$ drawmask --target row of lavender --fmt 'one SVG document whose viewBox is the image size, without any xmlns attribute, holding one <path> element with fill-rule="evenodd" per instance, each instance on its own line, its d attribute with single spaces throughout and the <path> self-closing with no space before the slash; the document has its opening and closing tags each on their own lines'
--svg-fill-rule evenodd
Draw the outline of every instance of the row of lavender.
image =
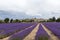
<svg viewBox="0 0 60 40">
<path fill-rule="evenodd" d="M 43 28 L 41 24 L 40 24 L 39 28 L 36 34 L 35 40 L 49 40 L 51 38 L 49 36 Z"/>
<path fill-rule="evenodd" d="M 27 28 L 29 29 L 24 29 L 24 30 L 12 35 L 9 39 L 10 40 L 23 40 L 31 31 L 35 28 L 37 24 L 32 25 L 34 26 Z"/>
<path fill-rule="evenodd" d="M 36 23 L 22 23 L 23 25 L 22 27 L 24 30 L 21 32 L 21 31 L 17 32 L 16 34 L 14 34 L 10 38 L 9 40 L 23 40 L 36 27 L 37 24 Z M 47 23 L 43 23 L 47 28 L 50 29 L 54 34 L 60 38 L 60 31 L 59 30 L 60 30 L 60 26 L 59 27 L 60 23 L 57 23 L 57 22 L 47 22 Z M 35 40 L 49 40 L 50 38 L 44 29 L 42 28 L 42 25 L 40 23 L 39 30 L 37 31 Z M 15 25 L 14 28 L 16 30 L 15 27 L 18 29 L 19 29 L 19 27 L 22 25 L 18 24 L 17 27 Z M 25 29 L 26 28 L 29 26 L 33 25 L 31 28 Z M 10 35 L 11 32 L 8 32 L 6 35 L 9 34 Z M 9 27 L 7 30 L 11 30 Z M 4 31 L 0 33 L 2 35 L 3 32 L 5 32 Z M 0 37 L 4 37 L 5 35 Z M 27 27 L 25 27 L 25 24 Z M 16 31 L 13 31 L 15 33 Z M 12 30 L 14 29 L 12 28 Z M 15 24 L 16 25 L 16 24 Z M 28 24 L 28 25 L 27 25 Z M 34 24 L 34 25 L 33 24 Z M 18 26 L 19 26 L 19 27 Z M 25 28 L 24 28 L 25 27 Z M 22 30 L 22 29 L 21 29 Z"/>
<path fill-rule="evenodd" d="M 35 28 L 37 24 L 34 24 L 31 28 L 25 29 L 21 32 L 22 31 L 17 32 L 17 33 L 12 35 L 9 39 L 10 40 L 23 40 L 31 31 Z M 39 25 L 39 28 L 36 34 L 36 36 L 35 40 L 49 40 L 50 38 L 43 28 L 41 27 L 43 26 Z"/>
<path fill-rule="evenodd" d="M 43 23 L 48 29 L 52 31 L 55 35 L 56 36 L 60 38 L 60 22 L 46 22 L 48 23 Z"/>
<path fill-rule="evenodd" d="M 21 32 L 21 31 L 17 33 L 12 35 L 9 39 L 10 40 L 23 40 L 31 31 L 35 28 L 37 24 L 35 24 L 30 28 L 26 29 Z M 43 29 L 41 24 L 40 23 L 39 28 L 36 34 L 35 40 L 49 40 L 50 38 L 44 29 Z"/>
<path fill-rule="evenodd" d="M 60 28 L 60 25 L 59 27 L 60 23 L 53 22 L 49 22 L 47 23 L 43 23 L 47 28 L 51 30 L 54 34 L 60 38 L 60 30 L 59 32 Z M 41 24 L 40 24 L 39 28 L 36 34 L 35 40 L 50 40 L 50 38 L 46 31 L 44 30 Z M 33 27 L 28 29 L 18 33 L 11 36 L 10 40 L 23 40 L 23 38 L 27 36 L 32 30 L 35 26 Z"/>
<path fill-rule="evenodd" d="M 30 27 L 31 26 L 35 24 L 33 23 L 9 23 L 7 24 L 0 24 L 0 39 L 7 37 L 13 34 L 25 29 L 26 28 Z"/>
</svg>

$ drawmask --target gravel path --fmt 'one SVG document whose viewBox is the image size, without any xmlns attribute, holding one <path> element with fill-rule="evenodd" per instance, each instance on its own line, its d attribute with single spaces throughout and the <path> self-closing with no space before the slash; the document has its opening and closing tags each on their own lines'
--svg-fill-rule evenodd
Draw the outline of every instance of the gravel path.
<svg viewBox="0 0 60 40">
<path fill-rule="evenodd" d="M 24 38 L 23 40 L 35 40 L 36 32 L 38 31 L 39 27 L 40 24 L 38 24 L 32 31 L 29 35 Z"/>
<path fill-rule="evenodd" d="M 47 28 L 42 24 L 41 24 L 44 30 L 47 32 L 51 39 L 49 40 L 59 40 L 57 36 L 56 36 Z"/>
</svg>

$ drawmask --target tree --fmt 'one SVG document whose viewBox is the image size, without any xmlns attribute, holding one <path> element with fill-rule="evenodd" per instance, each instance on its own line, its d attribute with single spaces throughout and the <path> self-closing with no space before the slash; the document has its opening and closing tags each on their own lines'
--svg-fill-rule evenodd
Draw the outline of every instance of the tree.
<svg viewBox="0 0 60 40">
<path fill-rule="evenodd" d="M 29 22 L 33 22 L 35 21 L 31 19 Z"/>
<path fill-rule="evenodd" d="M 55 22 L 56 20 L 56 18 L 54 17 L 50 18 L 49 17 L 49 21 L 48 19 L 47 22 Z"/>
<path fill-rule="evenodd" d="M 10 22 L 11 24 L 13 21 L 13 19 L 11 19 Z"/>
<path fill-rule="evenodd" d="M 3 23 L 3 20 L 0 20 L 0 23 Z"/>
<path fill-rule="evenodd" d="M 10 22 L 9 21 L 9 18 L 5 18 L 4 21 L 6 23 Z"/>
<path fill-rule="evenodd" d="M 56 21 L 56 18 L 54 17 L 53 16 L 52 21 Z"/>
<path fill-rule="evenodd" d="M 17 20 L 16 18 L 15 22 L 19 22 L 18 18 Z"/>
<path fill-rule="evenodd" d="M 53 18 L 50 18 L 46 21 L 49 22 L 53 22 L 52 19 Z"/>
<path fill-rule="evenodd" d="M 12 22 L 17 23 L 22 22 L 20 20 L 16 19 Z"/>
<path fill-rule="evenodd" d="M 22 22 L 26 22 L 26 20 L 22 20 Z"/>
<path fill-rule="evenodd" d="M 57 18 L 56 22 L 60 22 L 60 18 Z"/>
</svg>

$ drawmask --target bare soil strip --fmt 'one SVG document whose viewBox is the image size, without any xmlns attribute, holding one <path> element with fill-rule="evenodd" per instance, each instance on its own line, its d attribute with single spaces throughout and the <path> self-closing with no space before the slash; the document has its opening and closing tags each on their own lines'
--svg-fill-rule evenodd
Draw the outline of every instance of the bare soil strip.
<svg viewBox="0 0 60 40">
<path fill-rule="evenodd" d="M 16 33 L 18 33 L 28 29 L 32 27 L 33 25 L 29 27 L 24 29 L 25 30 L 22 30 Z M 12 35 L 11 36 L 1 39 L 0 40 L 8 40 Z M 15 32 L 14 34 L 16 34 Z"/>
<path fill-rule="evenodd" d="M 59 40 L 59 38 L 52 33 L 48 28 L 45 28 L 47 27 L 43 25 L 43 24 L 41 24 L 44 30 L 47 32 L 51 39 L 49 40 Z"/>
<path fill-rule="evenodd" d="M 38 24 L 32 31 L 29 35 L 24 38 L 23 40 L 35 40 L 36 32 L 38 31 L 39 27 L 40 24 Z"/>
<path fill-rule="evenodd" d="M 6 37 L 8 38 L 0 39 L 1 40 L 7 40 L 11 37 Z"/>
</svg>

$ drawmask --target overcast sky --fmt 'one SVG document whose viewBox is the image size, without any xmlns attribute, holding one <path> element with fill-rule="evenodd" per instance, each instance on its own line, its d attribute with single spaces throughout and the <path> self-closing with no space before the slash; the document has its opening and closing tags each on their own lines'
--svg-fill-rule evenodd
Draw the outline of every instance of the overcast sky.
<svg viewBox="0 0 60 40">
<path fill-rule="evenodd" d="M 20 16 L 24 18 L 25 17 L 27 18 L 28 16 L 28 18 L 32 17 L 43 18 L 49 18 L 54 16 L 57 17 L 55 18 L 60 17 L 60 0 L 0 0 L 0 11 L 2 10 L 6 13 L 4 13 L 0 12 L 0 17 L 1 18 L 8 17 L 15 18 L 19 18 Z M 5 11 L 6 11 L 7 12 L 5 12 Z M 7 15 L 8 15 L 8 16 L 7 17 Z M 24 16 L 24 15 L 25 15 L 25 16 Z"/>
</svg>

